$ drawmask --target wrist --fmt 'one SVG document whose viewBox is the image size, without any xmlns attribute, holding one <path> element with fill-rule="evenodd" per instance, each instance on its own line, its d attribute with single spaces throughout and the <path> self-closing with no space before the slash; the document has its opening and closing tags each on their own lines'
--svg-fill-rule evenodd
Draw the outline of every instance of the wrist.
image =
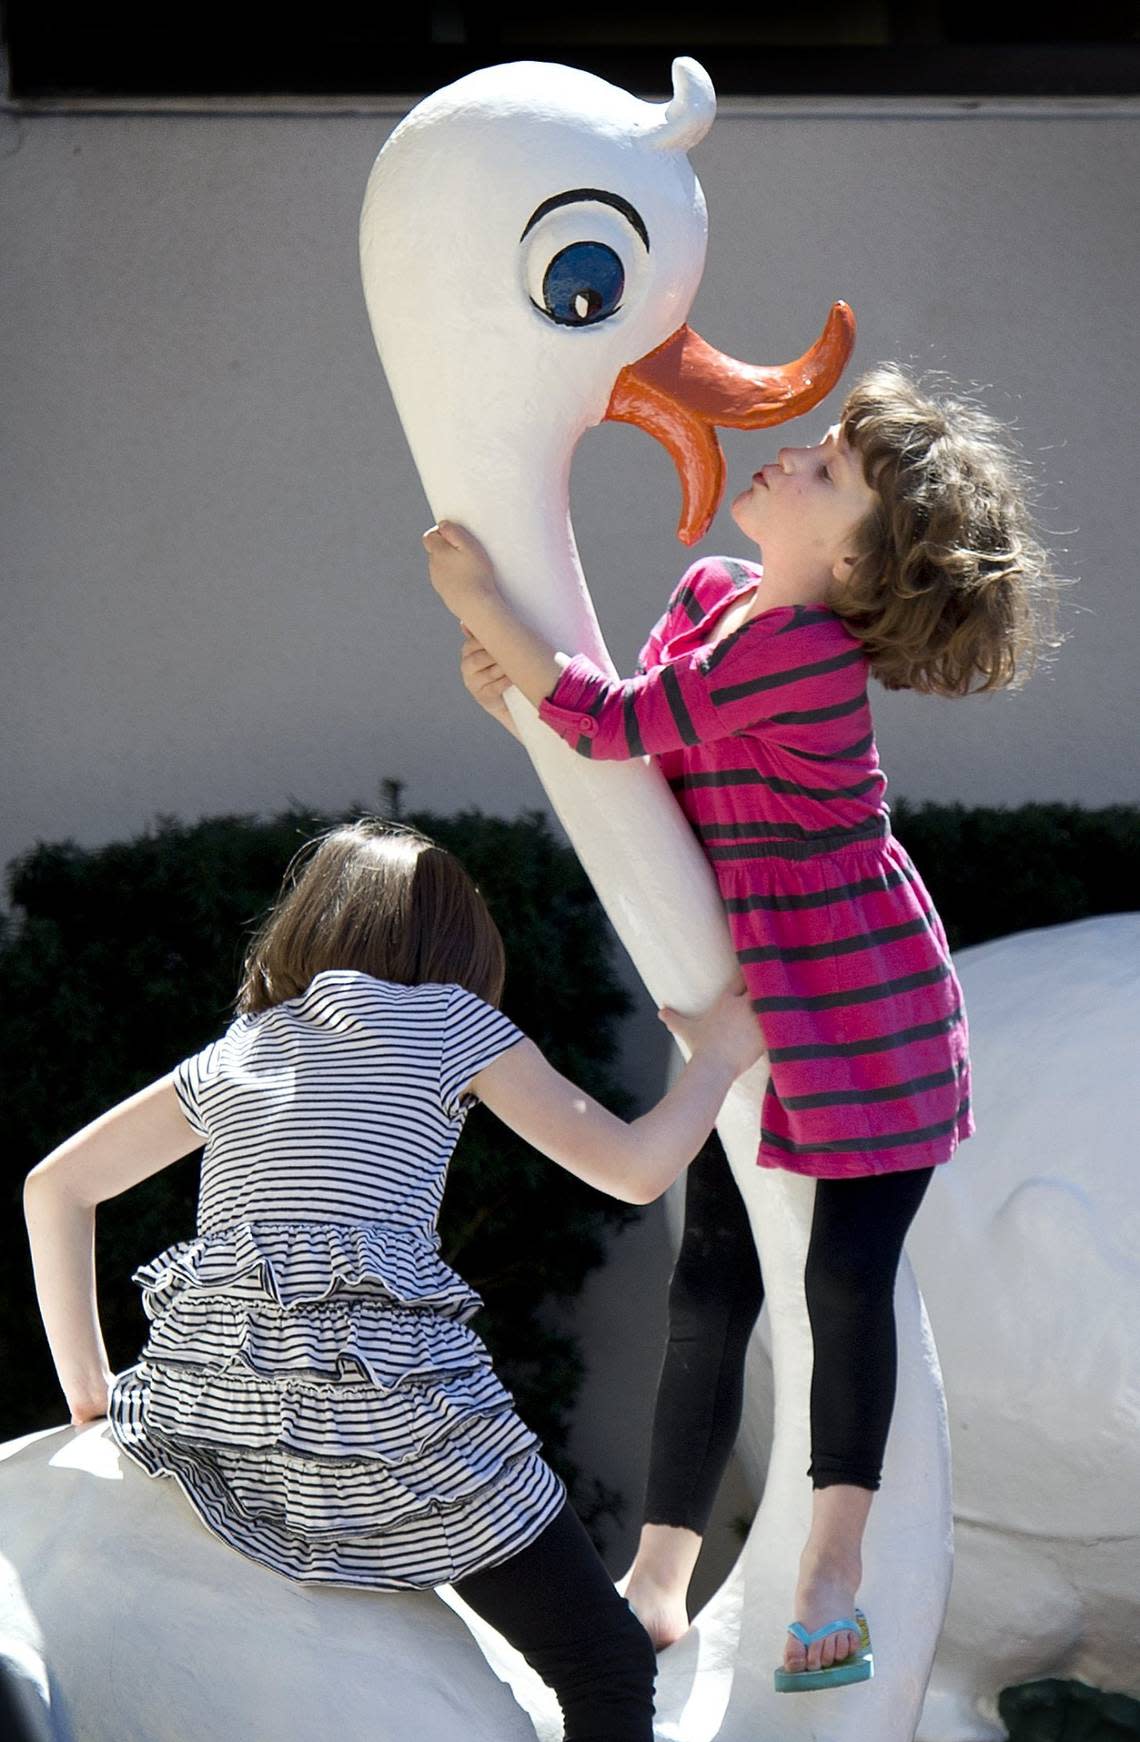
<svg viewBox="0 0 1140 1742">
<path fill-rule="evenodd" d="M 473 630 L 481 641 L 485 638 L 482 632 L 489 619 L 493 620 L 497 607 L 502 606 L 503 600 L 495 580 L 492 576 L 468 581 L 457 591 L 452 603 L 452 608 L 463 623 Z"/>
<path fill-rule="evenodd" d="M 61 1387 L 69 1400 L 94 1399 L 107 1392 L 115 1377 L 104 1355 L 95 1365 L 83 1365 L 58 1369 L 58 1376 Z"/>
<path fill-rule="evenodd" d="M 710 1046 L 694 1051 L 689 1061 L 689 1069 L 698 1068 L 718 1087 L 722 1087 L 725 1095 L 735 1078 L 736 1074 L 735 1063 L 714 1046 Z"/>
</svg>

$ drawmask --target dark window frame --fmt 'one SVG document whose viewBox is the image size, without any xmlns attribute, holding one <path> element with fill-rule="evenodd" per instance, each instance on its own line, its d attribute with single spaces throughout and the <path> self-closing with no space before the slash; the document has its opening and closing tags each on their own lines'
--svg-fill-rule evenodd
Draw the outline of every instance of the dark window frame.
<svg viewBox="0 0 1140 1742">
<path fill-rule="evenodd" d="M 661 26 L 639 26 L 636 0 L 613 0 L 606 15 L 627 21 L 628 41 L 603 45 L 569 34 L 567 41 L 521 41 L 491 0 L 405 0 L 400 34 L 379 27 L 376 9 L 339 0 L 305 18 L 303 29 L 282 27 L 281 18 L 235 0 L 225 9 L 206 0 L 194 11 L 166 15 L 127 0 L 98 9 L 87 0 L 7 0 L 1 15 L 9 62 L 9 100 L 13 103 L 267 98 L 380 100 L 423 93 L 503 59 L 565 61 L 638 92 L 665 94 L 673 53 L 691 54 L 705 65 L 722 97 L 1121 97 L 1140 93 L 1140 10 L 1133 0 L 1089 0 L 1067 20 L 1068 40 L 1035 40 L 1013 6 L 991 0 L 885 0 L 889 42 L 847 47 L 822 39 L 810 46 L 762 45 L 744 40 L 753 24 L 734 25 L 733 0 L 709 0 L 722 40 L 701 41 L 702 17 L 679 29 L 672 47 L 657 40 Z M 813 16 L 810 0 L 798 0 L 805 31 L 830 29 L 823 12 Z M 742 41 L 724 41 L 723 32 L 739 27 Z M 576 17 L 589 12 L 594 0 L 580 0 Z"/>
</svg>

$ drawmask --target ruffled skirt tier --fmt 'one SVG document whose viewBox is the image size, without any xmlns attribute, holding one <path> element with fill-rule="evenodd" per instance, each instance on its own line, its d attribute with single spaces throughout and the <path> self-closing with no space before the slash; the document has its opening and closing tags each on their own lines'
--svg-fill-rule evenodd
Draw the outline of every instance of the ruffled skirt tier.
<svg viewBox="0 0 1140 1742">
<path fill-rule="evenodd" d="M 119 1443 L 151 1475 L 175 1478 L 205 1524 L 231 1546 L 292 1579 L 391 1589 L 437 1585 L 504 1560 L 531 1542 L 560 1509 L 565 1493 L 492 1368 L 488 1351 L 464 1320 L 480 1307 L 479 1297 L 439 1257 L 434 1234 L 377 1223 L 347 1225 L 256 1223 L 180 1243 L 135 1273 L 152 1330 L 138 1364 L 117 1379 L 110 1403 L 111 1426 Z"/>
</svg>

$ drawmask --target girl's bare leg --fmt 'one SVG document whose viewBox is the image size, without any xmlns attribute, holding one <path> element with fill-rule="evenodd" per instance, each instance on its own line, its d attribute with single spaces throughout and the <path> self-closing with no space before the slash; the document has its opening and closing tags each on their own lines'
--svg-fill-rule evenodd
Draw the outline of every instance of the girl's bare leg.
<svg viewBox="0 0 1140 1742">
<path fill-rule="evenodd" d="M 794 1616 L 810 1633 L 830 1622 L 852 1614 L 862 1574 L 861 1543 L 874 1493 L 864 1488 L 839 1484 L 814 1491 L 812 1527 L 801 1558 L 793 1606 Z M 646 1525 L 642 1530 L 636 1557 L 627 1579 L 619 1585 L 659 1652 L 680 1638 L 689 1625 L 685 1596 L 702 1546 L 701 1536 L 681 1527 Z M 793 1671 L 826 1667 L 852 1653 L 859 1644 L 858 1636 L 844 1631 L 805 1649 L 788 1634 L 784 1654 L 784 1667 Z"/>
<path fill-rule="evenodd" d="M 694 1531 L 683 1527 L 647 1524 L 642 1529 L 637 1554 L 630 1572 L 619 1586 L 659 1652 L 676 1641 L 689 1628 L 686 1594 L 702 1544 L 702 1537 Z"/>
<path fill-rule="evenodd" d="M 862 1574 L 861 1544 L 874 1492 L 854 1485 L 837 1484 L 813 1490 L 812 1526 L 802 1555 L 794 1601 L 794 1616 L 810 1633 L 833 1621 L 852 1615 Z M 829 1667 L 858 1648 L 859 1636 L 845 1630 L 805 1649 L 791 1634 L 785 1636 L 784 1667 L 793 1672 Z"/>
</svg>

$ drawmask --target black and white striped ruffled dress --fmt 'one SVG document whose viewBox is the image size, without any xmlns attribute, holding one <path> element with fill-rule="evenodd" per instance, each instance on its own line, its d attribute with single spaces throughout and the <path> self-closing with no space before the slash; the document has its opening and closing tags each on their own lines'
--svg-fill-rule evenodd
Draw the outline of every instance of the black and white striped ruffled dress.
<svg viewBox="0 0 1140 1742">
<path fill-rule="evenodd" d="M 440 1257 L 436 1222 L 450 1158 L 472 1098 L 461 1091 L 475 1073 L 524 1036 L 503 1014 L 457 985 L 398 986 L 354 971 L 318 974 L 302 997 L 235 1022 L 221 1039 L 178 1067 L 173 1080 L 189 1121 L 206 1138 L 196 1238 L 174 1245 L 135 1274 L 152 1327 L 140 1361 L 115 1381 L 109 1413 L 115 1439 L 150 1475 L 174 1477 L 205 1524 L 232 1547 L 294 1580 L 388 1589 L 434 1586 L 502 1561 L 532 1542 L 563 1505 L 564 1490 L 492 1369 L 487 1349 L 467 1323 L 482 1300 Z"/>
</svg>

